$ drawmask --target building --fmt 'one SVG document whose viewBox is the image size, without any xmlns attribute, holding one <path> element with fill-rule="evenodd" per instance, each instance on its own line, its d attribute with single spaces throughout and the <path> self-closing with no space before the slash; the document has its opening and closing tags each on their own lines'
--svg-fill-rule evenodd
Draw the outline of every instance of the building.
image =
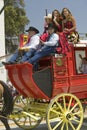
<svg viewBox="0 0 87 130">
<path fill-rule="evenodd" d="M 4 19 L 4 10 L 0 15 L 0 28 L 1 26 L 0 33 L 0 57 L 4 56 L 5 54 L 5 32 Z M 5 58 L 1 59 L 3 58 L 0 58 L 0 80 L 6 81 L 6 71 L 3 65 L 1 63 L 3 59 L 4 62 Z M 4 0 L 0 0 L 0 11 L 4 5 Z"/>
</svg>

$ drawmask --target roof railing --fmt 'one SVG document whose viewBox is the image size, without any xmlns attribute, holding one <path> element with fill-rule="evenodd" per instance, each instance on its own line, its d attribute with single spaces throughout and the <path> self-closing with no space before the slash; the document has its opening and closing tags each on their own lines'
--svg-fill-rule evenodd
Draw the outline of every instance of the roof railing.
<svg viewBox="0 0 87 130">
<path fill-rule="evenodd" d="M 79 33 L 80 39 L 83 40 L 87 40 L 87 33 Z"/>
</svg>

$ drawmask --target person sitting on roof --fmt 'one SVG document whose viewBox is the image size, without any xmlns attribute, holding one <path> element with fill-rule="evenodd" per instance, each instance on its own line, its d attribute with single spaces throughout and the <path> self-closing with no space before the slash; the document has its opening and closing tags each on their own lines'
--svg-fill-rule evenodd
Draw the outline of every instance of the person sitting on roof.
<svg viewBox="0 0 87 130">
<path fill-rule="evenodd" d="M 56 9 L 52 11 L 52 23 L 53 23 L 55 27 L 55 31 L 58 35 L 61 31 L 62 33 L 62 18 L 60 12 Z"/>
<path fill-rule="evenodd" d="M 18 63 L 16 61 L 19 56 L 20 55 L 21 55 L 20 51 L 21 52 L 23 53 L 22 60 L 25 61 L 29 58 L 32 57 L 38 48 L 40 40 L 39 36 L 37 35 L 39 32 L 37 28 L 36 30 L 36 28 L 31 26 L 31 28 L 30 26 L 28 30 L 26 30 L 29 34 L 30 40 L 29 38 L 29 42 L 25 44 L 22 48 L 17 49 L 13 56 L 12 56 L 8 62 L 3 62 L 1 63 L 5 65 L 7 64 L 11 64 Z"/>
<path fill-rule="evenodd" d="M 36 52 L 33 57 L 30 58 L 26 61 L 34 65 L 35 63 L 36 65 L 36 61 L 37 63 L 41 58 L 50 54 L 50 53 L 54 53 L 55 51 L 56 46 L 58 46 L 59 37 L 58 34 L 55 33 L 55 27 L 51 22 L 48 26 L 48 33 L 49 35 L 46 42 L 43 42 L 41 39 L 40 41 L 43 46 L 37 51 Z"/>
<path fill-rule="evenodd" d="M 52 23 L 52 14 L 49 13 L 47 16 L 44 16 L 45 21 L 44 28 L 44 32 L 40 35 L 40 39 L 45 42 L 47 40 L 48 36 L 48 24 Z"/>
<path fill-rule="evenodd" d="M 55 31 L 58 35 L 61 31 L 62 33 L 62 18 L 59 11 L 56 9 L 52 11 L 52 14 L 48 14 L 47 16 L 44 16 L 45 20 L 44 31 L 42 35 L 40 37 L 41 40 L 45 42 L 48 36 L 48 24 L 53 23 L 55 27 Z"/>
<path fill-rule="evenodd" d="M 48 13 L 48 15 L 46 16 L 44 16 L 45 21 L 44 26 L 44 32 L 42 33 L 47 33 L 48 29 L 48 24 L 52 23 L 52 14 Z"/>
<path fill-rule="evenodd" d="M 77 31 L 76 30 L 76 21 L 72 14 L 71 13 L 69 9 L 65 8 L 63 8 L 62 11 L 61 15 L 63 19 L 62 22 L 62 29 L 66 36 L 69 42 L 76 43 L 80 42 L 79 41 L 79 35 Z"/>
</svg>

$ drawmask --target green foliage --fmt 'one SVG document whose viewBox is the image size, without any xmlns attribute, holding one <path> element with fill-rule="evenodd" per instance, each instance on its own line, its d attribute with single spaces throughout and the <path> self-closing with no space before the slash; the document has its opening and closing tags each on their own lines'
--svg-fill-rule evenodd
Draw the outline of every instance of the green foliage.
<svg viewBox="0 0 87 130">
<path fill-rule="evenodd" d="M 10 52 L 14 51 L 14 45 L 15 47 L 13 37 L 20 37 L 18 36 L 22 33 L 24 33 L 25 27 L 29 22 L 29 19 L 27 18 L 25 8 L 24 9 L 25 5 L 24 0 L 8 0 L 4 0 L 4 4 L 5 3 L 8 1 L 8 3 L 5 8 L 4 12 L 5 16 L 5 30 L 6 40 L 5 38 L 6 44 L 6 52 L 9 52 L 9 45 L 10 47 Z"/>
<path fill-rule="evenodd" d="M 5 30 L 6 36 L 18 36 L 19 34 L 24 32 L 25 27 L 29 22 L 28 18 L 26 17 L 26 13 L 24 7 L 24 0 L 9 0 L 9 2 L 5 9 Z"/>
</svg>

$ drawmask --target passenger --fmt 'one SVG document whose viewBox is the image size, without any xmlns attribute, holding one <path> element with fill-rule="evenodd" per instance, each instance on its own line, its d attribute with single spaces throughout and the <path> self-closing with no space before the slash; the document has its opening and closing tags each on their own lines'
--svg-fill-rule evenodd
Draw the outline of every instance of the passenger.
<svg viewBox="0 0 87 130">
<path fill-rule="evenodd" d="M 55 49 L 57 45 L 58 47 L 58 42 L 59 38 L 58 34 L 55 33 L 55 28 L 53 24 L 52 23 L 48 25 L 48 31 L 49 35 L 47 41 L 45 42 L 44 43 L 41 39 L 40 41 L 42 45 L 43 45 L 41 49 L 40 49 L 35 53 L 33 57 L 26 61 L 34 65 L 37 63 L 35 62 L 38 62 L 41 58 L 50 54 L 51 53 L 55 52 Z"/>
<path fill-rule="evenodd" d="M 79 53 L 79 56 L 82 62 L 80 67 L 79 68 L 80 72 L 84 74 L 87 74 L 87 58 L 86 57 L 82 58 L 82 57 Z"/>
<path fill-rule="evenodd" d="M 44 28 L 44 32 L 40 35 L 40 39 L 45 42 L 47 40 L 48 36 L 48 24 L 52 23 L 52 14 L 48 14 L 47 16 L 44 16 L 45 20 Z"/>
<path fill-rule="evenodd" d="M 79 35 L 76 30 L 76 23 L 75 18 L 74 18 L 69 10 L 70 9 L 64 8 L 63 9 L 61 14 L 63 18 L 62 23 L 62 29 L 63 31 L 66 35 L 69 42 L 74 42 L 75 43 L 79 42 Z"/>
<path fill-rule="evenodd" d="M 56 32 L 57 33 L 59 34 L 60 31 L 61 33 L 62 29 L 62 18 L 59 11 L 56 9 L 52 12 L 52 21 L 55 26 Z"/>
<path fill-rule="evenodd" d="M 55 9 L 52 13 L 53 14 L 49 14 L 43 18 L 45 18 L 45 21 L 44 32 L 40 37 L 40 39 L 44 41 L 46 41 L 46 40 L 48 36 L 48 25 L 49 23 L 53 23 L 55 27 L 55 32 L 59 34 L 60 31 L 61 33 L 62 29 L 62 19 L 59 11 Z"/>
<path fill-rule="evenodd" d="M 52 14 L 49 13 L 47 16 L 44 16 L 45 21 L 44 28 L 44 32 L 42 33 L 47 33 L 48 29 L 48 24 L 52 23 Z"/>
<path fill-rule="evenodd" d="M 34 55 L 34 54 L 38 48 L 38 47 L 40 40 L 39 36 L 37 35 L 39 32 L 37 28 L 36 30 L 36 28 L 31 26 L 31 28 L 30 26 L 28 30 L 26 30 L 29 34 L 30 39 L 28 43 L 26 44 L 21 48 L 17 49 L 13 56 L 12 56 L 8 62 L 2 62 L 5 66 L 7 64 L 11 64 L 18 63 L 16 61 L 20 54 L 21 55 L 20 51 L 21 52 L 23 52 L 22 60 L 20 61 L 25 61 Z"/>
</svg>

